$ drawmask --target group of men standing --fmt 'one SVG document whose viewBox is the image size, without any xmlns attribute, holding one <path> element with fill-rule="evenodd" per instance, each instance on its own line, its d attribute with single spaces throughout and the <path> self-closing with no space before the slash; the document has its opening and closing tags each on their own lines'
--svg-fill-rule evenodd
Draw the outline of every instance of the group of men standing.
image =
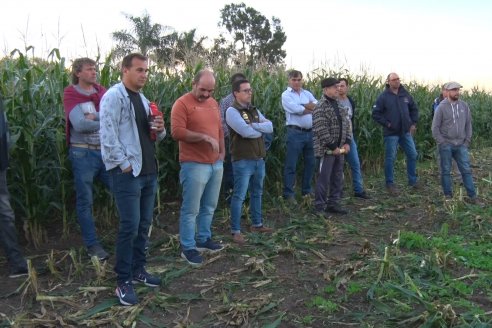
<svg viewBox="0 0 492 328">
<path fill-rule="evenodd" d="M 67 138 L 76 194 L 76 210 L 83 240 L 89 255 L 105 261 L 109 256 L 97 236 L 92 212 L 94 180 L 99 179 L 114 197 L 119 215 L 119 225 L 115 251 L 116 294 L 121 304 L 130 306 L 139 302 L 133 286 L 139 282 L 151 287 L 160 286 L 161 278 L 146 271 L 146 247 L 153 215 L 157 186 L 158 165 L 155 152 L 155 143 L 166 136 L 163 117 L 151 115 L 150 101 L 141 93 L 148 75 L 148 58 L 135 52 L 122 59 L 121 81 L 107 90 L 96 82 L 96 62 L 88 58 L 75 59 L 72 68 L 72 84 L 63 91 L 67 126 Z M 191 91 L 176 100 L 171 111 L 171 135 L 179 143 L 180 181 L 182 188 L 182 202 L 179 221 L 181 257 L 193 267 L 203 264 L 203 252 L 219 252 L 225 247 L 212 239 L 211 226 L 224 175 L 226 190 L 230 189 L 231 239 L 240 246 L 248 241 L 241 232 L 241 218 L 244 201 L 249 190 L 250 231 L 256 233 L 271 233 L 273 229 L 264 225 L 262 214 L 262 199 L 268 141 L 274 126 L 252 103 L 253 89 L 244 75 L 236 74 L 231 77 L 232 92 L 218 104 L 212 97 L 215 87 L 215 77 L 211 71 L 201 70 L 194 78 Z M 364 188 L 354 131 L 355 104 L 348 94 L 348 79 L 325 78 L 321 82 L 323 94 L 319 101 L 303 87 L 302 72 L 293 70 L 288 73 L 289 87 L 282 93 L 282 103 L 286 116 L 286 153 L 283 195 L 287 202 L 295 204 L 296 165 L 303 154 L 302 196 L 314 198 L 314 211 L 318 214 L 347 214 L 340 204 L 343 188 L 343 165 L 346 157 L 352 171 L 354 197 L 369 198 Z M 417 186 L 416 165 L 417 154 L 412 136 L 416 129 L 418 110 L 412 98 L 400 83 L 399 77 L 393 73 L 388 76 L 386 90 L 379 96 L 373 109 L 373 119 L 384 127 L 386 185 L 390 194 L 398 193 L 393 180 L 393 169 L 398 143 L 402 146 L 407 156 L 408 185 Z M 468 158 L 467 148 L 471 139 L 471 115 L 468 106 L 459 99 L 460 84 L 453 82 L 446 85 L 449 96 L 440 103 L 434 116 L 432 132 L 439 146 L 443 189 L 446 197 L 452 197 L 450 174 L 451 158 L 457 160 L 470 199 L 476 199 Z M 27 266 L 18 248 L 5 179 L 7 139 L 5 117 L 2 110 L 0 117 L 1 152 L 0 157 L 2 243 L 7 250 L 12 276 L 27 273 Z M 318 171 L 314 195 L 312 188 L 312 177 Z"/>
</svg>

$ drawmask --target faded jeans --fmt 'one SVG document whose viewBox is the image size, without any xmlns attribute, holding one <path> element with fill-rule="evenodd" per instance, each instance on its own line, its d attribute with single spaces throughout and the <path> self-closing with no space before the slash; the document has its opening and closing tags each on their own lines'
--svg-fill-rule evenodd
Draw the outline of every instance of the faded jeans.
<svg viewBox="0 0 492 328">
<path fill-rule="evenodd" d="M 211 225 L 214 213 L 217 205 L 221 184 L 223 172 L 223 161 L 218 161 L 212 164 L 192 162 L 181 162 L 180 181 L 182 188 L 182 204 L 180 214 L 180 241 L 183 251 L 196 249 L 196 242 L 203 243 L 212 236 L 211 229 Z"/>
<path fill-rule="evenodd" d="M 463 145 L 455 146 L 447 144 L 439 145 L 439 149 L 441 161 L 441 182 L 444 194 L 447 196 L 452 196 L 452 180 L 451 176 L 452 162 L 453 158 L 457 164 L 462 177 L 463 183 L 469 197 L 472 198 L 476 197 L 476 193 L 472 175 L 467 147 Z"/>
<path fill-rule="evenodd" d="M 265 174 L 265 162 L 263 159 L 253 160 L 244 160 L 233 161 L 234 183 L 234 189 L 231 204 L 231 231 L 233 234 L 240 233 L 240 222 L 243 205 L 248 189 L 250 193 L 250 215 L 253 227 L 262 227 L 262 203 L 263 185 Z"/>
<path fill-rule="evenodd" d="M 349 153 L 345 155 L 345 162 L 349 162 L 348 163 L 351 169 L 352 178 L 353 186 L 354 193 L 360 194 L 364 192 L 363 181 L 360 163 L 357 147 L 357 144 L 353 138 L 350 144 L 350 149 Z"/>
<path fill-rule="evenodd" d="M 97 150 L 75 147 L 70 147 L 69 154 L 69 158 L 72 163 L 72 168 L 74 179 L 74 185 L 76 193 L 76 209 L 78 221 L 81 229 L 83 241 L 86 247 L 95 245 L 99 243 L 96 232 L 93 214 L 93 190 L 94 180 L 97 178 L 103 183 L 105 187 L 109 189 L 109 173 L 106 169 L 101 156 L 101 151 Z"/>
<path fill-rule="evenodd" d="M 414 141 L 410 133 L 406 133 L 399 136 L 384 136 L 385 154 L 384 169 L 386 182 L 386 186 L 394 184 L 394 163 L 396 159 L 398 147 L 398 143 L 402 148 L 406 155 L 407 174 L 408 184 L 412 186 L 416 184 L 417 180 L 416 171 L 417 153 Z"/>
</svg>

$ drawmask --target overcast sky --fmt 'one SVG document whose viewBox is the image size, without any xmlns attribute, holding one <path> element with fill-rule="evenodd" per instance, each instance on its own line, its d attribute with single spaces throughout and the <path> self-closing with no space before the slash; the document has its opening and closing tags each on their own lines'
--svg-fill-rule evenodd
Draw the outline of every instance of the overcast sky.
<svg viewBox="0 0 492 328">
<path fill-rule="evenodd" d="M 468 88 L 475 86 L 492 91 L 492 1 L 478 0 L 416 0 L 410 1 L 364 0 L 305 0 L 301 1 L 247 0 L 245 3 L 268 17 L 275 16 L 279 18 L 287 36 L 285 47 L 287 54 L 286 63 L 289 68 L 296 68 L 305 72 L 321 66 L 335 68 L 344 67 L 355 73 L 362 69 L 376 76 L 383 76 L 393 71 L 398 72 L 404 81 L 414 80 L 435 85 L 454 79 Z M 2 3 L 0 14 L 0 51 L 5 54 L 16 48 L 22 49 L 26 46 L 35 46 L 35 56 L 46 57 L 51 48 L 59 48 L 63 56 L 70 59 L 80 56 L 94 57 L 99 47 L 103 55 L 107 54 L 113 45 L 110 32 L 131 27 L 122 12 L 141 17 L 145 10 L 149 13 L 153 22 L 170 26 L 181 32 L 197 27 L 197 34 L 214 38 L 221 32 L 218 24 L 221 7 L 233 1 L 212 0 L 208 1 L 189 0 L 167 1 L 139 0 L 88 0 L 84 1 L 62 0 L 15 0 Z"/>
</svg>

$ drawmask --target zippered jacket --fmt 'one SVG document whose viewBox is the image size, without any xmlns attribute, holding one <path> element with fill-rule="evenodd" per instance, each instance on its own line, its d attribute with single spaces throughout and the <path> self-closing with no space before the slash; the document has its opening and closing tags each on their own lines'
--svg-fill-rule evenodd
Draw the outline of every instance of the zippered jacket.
<svg viewBox="0 0 492 328">
<path fill-rule="evenodd" d="M 412 97 L 403 86 L 400 86 L 397 94 L 393 93 L 388 86 L 387 86 L 385 91 L 378 97 L 373 107 L 372 116 L 375 121 L 383 126 L 384 130 L 383 129 L 384 136 L 404 135 L 410 131 L 410 127 L 417 124 L 419 116 L 417 106 Z"/>
<path fill-rule="evenodd" d="M 437 108 L 432 123 L 432 134 L 438 145 L 439 144 L 448 144 L 456 146 L 463 145 L 467 147 L 470 145 L 472 134 L 472 123 L 471 112 L 467 104 L 463 101 L 459 100 L 453 104 L 448 99 L 444 99 Z"/>
<path fill-rule="evenodd" d="M 122 171 L 132 165 L 132 172 L 135 177 L 139 175 L 142 168 L 142 151 L 135 116 L 135 112 L 124 84 L 121 82 L 111 87 L 106 93 L 101 100 L 100 107 L 100 128 L 101 150 L 102 158 L 107 171 L 119 166 Z M 150 114 L 149 101 L 142 93 L 139 93 L 148 116 Z M 166 134 L 166 130 L 156 135 L 159 141 L 163 139 Z"/>
</svg>

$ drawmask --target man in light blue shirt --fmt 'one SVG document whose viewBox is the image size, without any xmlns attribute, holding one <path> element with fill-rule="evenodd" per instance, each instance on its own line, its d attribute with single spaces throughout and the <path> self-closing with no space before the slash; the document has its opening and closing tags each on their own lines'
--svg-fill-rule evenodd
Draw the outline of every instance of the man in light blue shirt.
<svg viewBox="0 0 492 328">
<path fill-rule="evenodd" d="M 286 154 L 284 169 L 284 185 L 283 196 L 290 204 L 296 204 L 294 187 L 296 178 L 296 166 L 299 157 L 302 153 L 304 161 L 304 169 L 302 181 L 301 192 L 303 196 L 312 195 L 312 188 L 311 183 L 314 171 L 315 160 L 313 144 L 312 123 L 312 113 L 317 102 L 314 96 L 308 91 L 302 88 L 303 82 L 303 77 L 301 71 L 293 70 L 288 72 L 289 87 L 282 94 L 282 105 L 285 111 L 287 131 Z"/>
</svg>

